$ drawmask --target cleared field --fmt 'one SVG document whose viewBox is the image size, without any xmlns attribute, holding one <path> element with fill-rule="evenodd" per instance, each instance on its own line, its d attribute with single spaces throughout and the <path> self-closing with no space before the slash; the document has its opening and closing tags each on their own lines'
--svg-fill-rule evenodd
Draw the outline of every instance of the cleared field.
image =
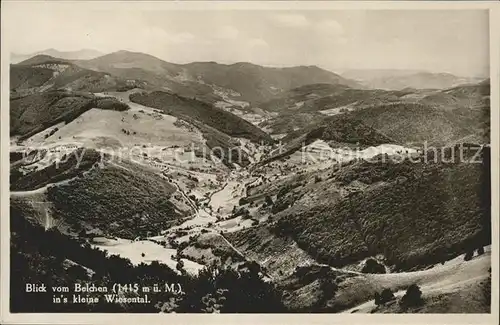
<svg viewBox="0 0 500 325">
<path fill-rule="evenodd" d="M 58 131 L 46 139 L 46 143 L 62 141 L 79 141 L 87 147 L 130 147 L 146 145 L 165 146 L 182 146 L 194 144 L 202 144 L 203 140 L 200 133 L 181 127 L 175 125 L 177 118 L 171 116 L 155 113 L 126 111 L 122 112 L 96 109 L 91 109 L 80 116 L 70 123 L 61 127 Z"/>
</svg>

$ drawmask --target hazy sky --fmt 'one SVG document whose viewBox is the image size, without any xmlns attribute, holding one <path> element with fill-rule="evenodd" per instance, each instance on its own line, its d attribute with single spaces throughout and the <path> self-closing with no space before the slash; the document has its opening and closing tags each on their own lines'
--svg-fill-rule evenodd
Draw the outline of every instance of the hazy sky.
<svg viewBox="0 0 500 325">
<path fill-rule="evenodd" d="M 107 11 L 75 10 L 67 6 L 59 10 L 29 9 L 19 5 L 11 7 L 5 21 L 10 51 L 25 54 L 49 48 L 61 50 L 95 49 L 106 53 L 123 49 L 148 53 L 170 62 L 215 61 L 225 63 L 244 61 L 273 66 L 316 65 L 334 71 L 353 68 L 394 69 L 420 69 L 439 72 L 449 72 L 461 75 L 489 75 L 489 55 L 488 12 L 479 10 L 403 11 L 358 10 L 300 11 L 154 11 L 129 10 Z"/>
</svg>

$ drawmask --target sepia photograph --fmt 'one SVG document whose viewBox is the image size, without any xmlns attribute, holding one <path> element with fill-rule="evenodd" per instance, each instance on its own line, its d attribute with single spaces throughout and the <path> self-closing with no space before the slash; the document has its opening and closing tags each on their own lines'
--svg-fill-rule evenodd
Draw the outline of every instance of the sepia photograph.
<svg viewBox="0 0 500 325">
<path fill-rule="evenodd" d="M 491 12 L 487 7 L 458 9 L 348 8 L 292 5 L 228 7 L 197 3 L 162 6 L 162 2 L 94 3 L 8 1 L 2 8 L 2 162 L 2 209 L 2 272 L 3 312 L 11 314 L 181 314 L 492 314 L 492 260 L 499 229 L 492 228 L 492 217 L 499 199 L 491 194 L 498 178 L 498 148 L 491 111 L 498 113 L 498 75 L 492 75 L 492 55 Z"/>
</svg>

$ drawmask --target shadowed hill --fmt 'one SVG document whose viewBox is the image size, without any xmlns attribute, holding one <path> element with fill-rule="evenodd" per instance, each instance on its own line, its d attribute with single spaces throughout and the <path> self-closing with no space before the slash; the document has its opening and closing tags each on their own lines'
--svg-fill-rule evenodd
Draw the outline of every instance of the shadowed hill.
<svg viewBox="0 0 500 325">
<path fill-rule="evenodd" d="M 47 128 L 62 122 L 68 123 L 91 108 L 98 108 L 124 111 L 130 108 L 125 104 L 113 98 L 95 97 L 92 94 L 60 91 L 52 91 L 27 96 L 16 99 L 11 99 L 10 104 L 10 132 L 11 136 L 20 136 L 20 139 L 25 139 Z"/>
<path fill-rule="evenodd" d="M 10 89 L 16 91 L 20 89 L 24 89 L 37 88 L 42 86 L 53 77 L 53 72 L 51 69 L 40 67 L 23 66 L 17 65 L 19 66 L 11 66 L 10 71 Z"/>
<path fill-rule="evenodd" d="M 45 168 L 33 171 L 26 174 L 21 173 L 15 178 L 11 177 L 11 189 L 18 195 L 24 195 L 25 199 L 30 199 L 30 191 L 40 189 L 39 193 L 44 196 L 49 207 L 51 216 L 59 223 L 63 223 L 67 228 L 66 232 L 76 235 L 84 231 L 95 230 L 104 235 L 117 236 L 124 238 L 133 239 L 139 236 L 145 236 L 149 233 L 155 234 L 161 229 L 165 229 L 175 224 L 177 220 L 187 217 L 187 213 L 177 208 L 170 198 L 177 188 L 153 171 L 140 165 L 124 160 L 117 162 L 113 162 L 114 157 L 86 148 L 81 148 L 76 151 L 65 154 L 58 163 L 55 162 Z"/>
<path fill-rule="evenodd" d="M 304 129 L 310 126 L 320 122 L 326 118 L 326 116 L 320 113 L 312 112 L 286 112 L 274 117 L 268 119 L 259 124 L 259 128 L 260 127 L 267 131 L 271 134 L 287 134 L 291 133 L 300 129 Z"/>
<path fill-rule="evenodd" d="M 358 145 L 367 146 L 378 145 L 380 144 L 394 142 L 392 139 L 384 135 L 366 124 L 360 119 L 355 119 L 348 116 L 339 115 L 326 118 L 324 120 L 313 126 L 309 126 L 304 130 L 299 130 L 290 134 L 282 140 L 285 142 L 295 142 L 299 139 L 304 139 L 306 144 L 310 143 L 318 139 L 342 144 L 343 143 L 360 144 Z"/>
</svg>

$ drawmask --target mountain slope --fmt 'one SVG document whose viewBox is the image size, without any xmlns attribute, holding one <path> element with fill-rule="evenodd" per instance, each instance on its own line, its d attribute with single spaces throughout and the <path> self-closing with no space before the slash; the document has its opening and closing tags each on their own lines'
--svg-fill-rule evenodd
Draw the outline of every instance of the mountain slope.
<svg viewBox="0 0 500 325">
<path fill-rule="evenodd" d="M 10 71 L 10 89 L 16 92 L 25 89 L 38 89 L 41 87 L 53 77 L 53 70 L 48 68 L 42 67 L 20 66 L 11 66 Z"/>
<path fill-rule="evenodd" d="M 442 100 L 443 96 L 434 95 L 426 98 L 419 103 L 395 103 L 383 104 L 352 111 L 349 115 L 362 120 L 368 125 L 393 138 L 396 142 L 409 144 L 414 143 L 421 145 L 426 141 L 430 145 L 445 145 L 468 138 L 473 142 L 480 144 L 488 143 L 489 117 L 489 100 L 478 100 L 479 105 L 460 105 L 460 99 L 471 104 L 472 95 L 466 99 L 454 97 L 451 105 L 449 100 Z M 449 95 L 445 93 L 445 97 L 449 99 Z"/>
<path fill-rule="evenodd" d="M 108 234 L 130 239 L 140 235 L 145 236 L 150 232 L 155 233 L 160 229 L 164 229 L 174 224 L 176 220 L 186 216 L 176 210 L 175 205 L 168 200 L 175 191 L 175 187 L 148 170 L 132 164 L 125 164 L 126 169 L 117 167 L 113 165 L 91 171 L 88 175 L 64 185 L 49 188 L 47 195 L 48 200 L 53 203 L 55 214 L 59 216 L 77 232 L 83 228 L 92 229 L 98 228 Z M 81 210 L 76 207 L 86 206 Z"/>
<path fill-rule="evenodd" d="M 148 54 L 136 52 L 125 51 L 121 51 L 115 52 L 94 58 L 90 60 L 80 60 L 75 62 L 79 65 L 84 66 L 101 71 L 105 71 L 111 69 L 123 69 L 138 68 L 158 74 L 166 74 L 170 76 L 174 76 L 181 71 L 180 65 L 169 63 L 153 56 Z"/>
<path fill-rule="evenodd" d="M 394 104 L 386 104 L 378 105 L 362 110 L 356 111 L 351 113 L 354 118 L 361 119 L 368 125 L 378 130 L 394 139 L 398 143 L 417 144 L 421 145 L 426 141 L 430 144 L 445 144 L 471 134 L 471 130 L 467 126 L 462 124 L 454 115 L 428 105 L 412 103 L 398 103 Z"/>
<path fill-rule="evenodd" d="M 201 122 L 233 137 L 237 137 L 246 138 L 252 141 L 257 142 L 264 141 L 268 142 L 272 141 L 268 135 L 257 127 L 233 114 L 206 103 L 172 94 L 165 92 L 158 91 L 150 93 L 135 93 L 130 95 L 131 101 L 142 105 L 159 109 L 170 115 L 191 121 L 193 120 Z"/>
<path fill-rule="evenodd" d="M 326 118 L 326 116 L 320 113 L 312 112 L 285 112 L 275 116 L 267 119 L 259 124 L 259 126 L 266 131 L 271 134 L 281 135 L 285 135 L 298 130 L 303 129 L 320 122 Z"/>
<path fill-rule="evenodd" d="M 44 54 L 40 54 L 33 56 L 26 59 L 14 65 L 15 67 L 16 65 L 29 66 L 43 64 L 71 64 L 71 61 L 69 60 Z"/>
<path fill-rule="evenodd" d="M 338 267 L 356 264 L 365 258 L 379 254 L 384 254 L 386 264 L 398 270 L 406 270 L 423 267 L 460 254 L 472 247 L 490 244 L 490 220 L 488 184 L 489 176 L 489 148 L 459 146 L 434 154 L 431 150 L 412 162 L 408 159 L 391 160 L 355 161 L 336 168 L 296 175 L 279 182 L 272 182 L 249 189 L 247 201 L 251 202 L 251 197 L 267 195 L 273 197 L 273 221 L 269 226 L 278 236 L 294 238 L 298 245 L 317 261 Z M 464 161 L 459 160 L 459 150 L 463 150 Z"/>
<path fill-rule="evenodd" d="M 490 106 L 490 90 L 491 86 L 489 78 L 484 81 L 477 83 L 461 85 L 433 93 L 426 96 L 421 100 L 422 102 L 440 106 L 441 107 L 449 109 L 481 109 Z"/>
<path fill-rule="evenodd" d="M 10 70 L 10 83 L 11 97 L 23 96 L 29 94 L 51 90 L 63 89 L 75 91 L 100 92 L 115 90 L 124 90 L 144 86 L 144 84 L 133 80 L 128 80 L 110 75 L 109 73 L 99 72 L 82 68 L 68 61 L 43 55 L 33 57 L 16 65 L 11 65 Z"/>
</svg>

